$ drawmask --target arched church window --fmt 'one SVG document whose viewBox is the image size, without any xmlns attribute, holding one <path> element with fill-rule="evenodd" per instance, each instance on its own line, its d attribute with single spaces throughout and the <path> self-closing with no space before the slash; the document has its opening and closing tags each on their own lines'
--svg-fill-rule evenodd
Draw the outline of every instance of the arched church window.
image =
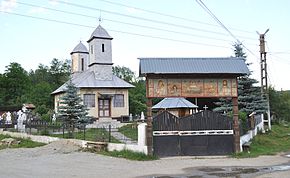
<svg viewBox="0 0 290 178">
<path fill-rule="evenodd" d="M 105 50 L 105 47 L 103 43 L 102 45 L 102 52 L 106 51 Z"/>
</svg>

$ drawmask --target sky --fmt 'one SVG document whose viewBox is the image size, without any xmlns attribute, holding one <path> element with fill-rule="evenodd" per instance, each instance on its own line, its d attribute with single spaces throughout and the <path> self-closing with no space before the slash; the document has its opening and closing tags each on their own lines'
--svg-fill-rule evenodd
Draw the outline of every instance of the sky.
<svg viewBox="0 0 290 178">
<path fill-rule="evenodd" d="M 70 53 L 80 40 L 87 46 L 87 41 L 94 30 L 99 24 L 114 38 L 112 42 L 113 64 L 128 67 L 138 75 L 139 62 L 137 58 L 142 57 L 225 57 L 234 56 L 233 45 L 238 39 L 244 46 L 244 51 L 247 55 L 247 63 L 252 63 L 249 67 L 252 72 L 252 77 L 260 81 L 260 70 L 259 33 L 263 33 L 268 29 L 266 36 L 266 46 L 268 70 L 268 82 L 278 90 L 290 90 L 290 83 L 285 80 L 290 74 L 290 46 L 288 42 L 290 27 L 289 19 L 290 15 L 290 0 L 284 0 L 277 1 L 271 0 L 201 0 L 207 7 L 230 32 L 221 27 L 199 4 L 196 0 L 122 0 L 116 1 L 108 0 L 5 0 L 0 0 L 0 73 L 5 72 L 6 67 L 12 62 L 17 62 L 27 71 L 36 70 L 39 64 L 49 65 L 54 57 L 61 60 L 70 59 Z"/>
</svg>

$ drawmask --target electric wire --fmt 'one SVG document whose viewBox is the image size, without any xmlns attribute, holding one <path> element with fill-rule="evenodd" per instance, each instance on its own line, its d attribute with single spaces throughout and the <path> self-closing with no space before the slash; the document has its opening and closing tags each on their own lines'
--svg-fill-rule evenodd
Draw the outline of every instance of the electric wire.
<svg viewBox="0 0 290 178">
<path fill-rule="evenodd" d="M 210 26 L 221 27 L 218 25 L 207 23 L 200 21 L 194 20 L 187 18 L 176 16 L 159 12 L 154 11 L 137 7 L 115 2 L 106 0 L 98 0 L 100 1 L 111 4 L 123 7 L 130 8 L 145 12 L 153 14 L 156 14 L 161 16 L 168 17 L 180 20 L 184 20 L 185 21 L 197 23 Z M 252 32 L 235 28 L 230 28 L 236 31 L 244 32 L 247 33 L 252 34 Z"/>
<path fill-rule="evenodd" d="M 259 56 L 258 58 L 254 52 L 253 52 L 242 43 L 237 37 L 238 36 L 236 36 L 223 24 L 214 14 L 203 2 L 202 0 L 196 0 L 196 1 L 210 16 L 225 30 L 240 44 L 249 52 L 254 56 L 257 58 L 257 59 L 259 63 Z"/>
<path fill-rule="evenodd" d="M 195 28 L 190 26 L 181 25 L 177 25 L 172 23 L 162 21 L 151 19 L 140 17 L 138 17 L 130 15 L 124 14 L 117 12 L 105 10 L 103 9 L 86 6 L 79 4 L 68 2 L 60 0 L 57 2 L 60 3 L 76 7 L 86 9 L 97 11 L 102 11 L 100 12 L 105 13 L 112 14 L 129 18 L 133 18 L 139 20 L 145 21 L 153 23 L 161 24 L 165 25 L 172 26 L 179 28 L 187 29 L 197 31 L 208 33 L 216 34 L 217 35 L 228 36 L 227 34 L 219 32 L 203 29 L 199 28 Z M 238 36 L 244 39 L 253 40 L 257 40 L 252 38 L 242 36 Z"/>
<path fill-rule="evenodd" d="M 141 25 L 115 20 L 104 18 L 101 19 L 104 20 L 116 23 L 128 25 L 138 27 L 154 30 L 163 31 L 177 34 L 186 36 L 190 36 L 194 37 L 203 38 L 207 39 L 214 40 L 222 41 L 231 42 L 231 41 L 223 39 L 218 38 L 214 38 L 206 36 L 201 35 L 197 35 L 189 33 L 179 32 L 177 31 L 160 28 L 149 26 Z M 89 18 L 96 19 L 96 17 L 94 16 L 87 15 L 79 13 L 69 11 L 61 10 L 53 8 L 48 8 L 50 7 L 36 5 L 28 3 L 18 2 L 16 3 L 27 6 L 41 8 L 52 11 L 59 12 L 72 15 L 80 16 Z M 256 44 L 251 44 L 254 45 Z"/>
<path fill-rule="evenodd" d="M 141 34 L 129 32 L 117 30 L 111 29 L 107 29 L 110 31 L 120 33 L 137 36 L 152 38 L 157 39 L 169 41 L 171 41 L 185 43 L 197 45 L 208 46 L 220 48 L 230 48 L 230 47 L 215 45 L 211 44 L 201 43 L 184 40 L 178 40 L 169 38 L 154 36 Z M 83 27 L 91 28 L 95 28 L 97 27 L 86 25 L 69 22 L 52 19 L 40 17 L 37 17 L 29 15 L 22 14 L 11 12 L 4 11 L 0 10 L 0 12 L 2 12 L 8 14 L 19 16 L 36 19 L 41 20 L 42 20 L 59 23 L 70 25 L 78 26 Z"/>
</svg>

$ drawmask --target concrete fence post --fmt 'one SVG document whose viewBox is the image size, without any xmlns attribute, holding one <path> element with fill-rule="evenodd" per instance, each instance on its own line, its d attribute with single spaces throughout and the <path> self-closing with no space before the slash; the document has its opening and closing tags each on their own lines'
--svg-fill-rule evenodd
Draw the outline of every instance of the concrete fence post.
<svg viewBox="0 0 290 178">
<path fill-rule="evenodd" d="M 142 123 L 138 125 L 138 146 L 146 146 L 146 129 L 147 123 Z"/>
</svg>

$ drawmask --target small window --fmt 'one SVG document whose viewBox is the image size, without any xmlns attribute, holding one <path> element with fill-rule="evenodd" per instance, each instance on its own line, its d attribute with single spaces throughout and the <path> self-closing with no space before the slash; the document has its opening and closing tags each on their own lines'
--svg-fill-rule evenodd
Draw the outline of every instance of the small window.
<svg viewBox="0 0 290 178">
<path fill-rule="evenodd" d="M 81 71 L 84 71 L 84 58 L 81 58 Z"/>
<path fill-rule="evenodd" d="M 91 54 L 93 54 L 93 45 L 91 45 Z"/>
<path fill-rule="evenodd" d="M 103 43 L 102 45 L 102 52 L 106 51 L 105 50 L 105 47 Z"/>
<path fill-rule="evenodd" d="M 95 107 L 95 94 L 84 94 L 84 105 L 86 105 L 88 107 Z"/>
<path fill-rule="evenodd" d="M 124 95 L 122 94 L 115 94 L 114 97 L 114 107 L 124 107 Z"/>
</svg>

